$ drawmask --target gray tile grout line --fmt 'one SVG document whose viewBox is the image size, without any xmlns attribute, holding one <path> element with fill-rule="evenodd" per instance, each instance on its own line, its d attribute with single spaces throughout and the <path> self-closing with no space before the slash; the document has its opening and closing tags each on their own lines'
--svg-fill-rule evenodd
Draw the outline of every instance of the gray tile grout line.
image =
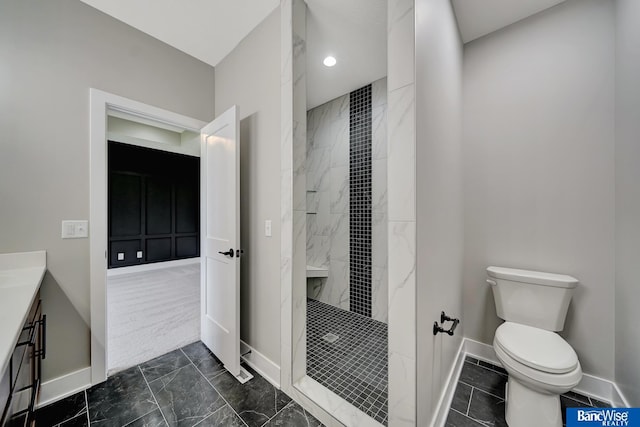
<svg viewBox="0 0 640 427">
<path fill-rule="evenodd" d="M 461 383 L 466 385 L 472 388 L 474 388 L 480 391 L 481 392 L 485 393 L 500 400 L 505 401 L 506 399 L 502 397 L 496 395 L 492 393 L 486 391 L 478 387 L 472 385 L 461 380 L 459 380 L 458 383 Z"/>
<path fill-rule="evenodd" d="M 77 415 L 66 419 L 59 423 L 54 425 L 53 427 L 59 427 L 63 425 L 65 423 L 74 419 L 79 418 L 83 416 L 86 416 L 88 419 L 88 414 L 84 412 Z"/>
<path fill-rule="evenodd" d="M 86 388 L 83 392 L 84 392 L 85 404 L 87 408 L 87 414 L 86 412 L 87 417 L 88 427 L 91 425 L 89 412 L 88 397 L 87 390 Z"/>
<path fill-rule="evenodd" d="M 473 418 L 469 416 L 464 414 L 457 410 L 453 408 L 450 408 L 450 411 L 456 412 L 461 415 L 475 422 L 484 426 L 488 426 L 485 423 L 479 420 Z"/>
<path fill-rule="evenodd" d="M 292 398 L 291 401 L 286 404 L 283 408 L 278 411 L 271 417 L 260 426 L 260 427 L 264 427 L 265 426 L 287 407 L 295 403 L 296 403 Z M 277 405 L 277 393 L 276 396 L 276 402 L 275 402 Z M 305 409 L 301 407 L 303 406 L 300 407 L 303 409 Z"/>
<path fill-rule="evenodd" d="M 146 385 L 156 404 L 157 408 L 160 412 L 166 425 L 169 426 L 169 424 L 162 410 L 159 405 L 155 395 L 152 390 L 146 377 L 140 365 L 136 365 L 139 371 L 143 377 L 144 380 Z M 154 411 L 151 411 L 135 420 L 134 420 L 127 424 L 128 425 L 145 416 L 149 414 Z"/>
<path fill-rule="evenodd" d="M 465 360 L 464 363 L 468 363 L 471 365 L 477 366 L 483 369 L 500 375 L 504 377 L 508 377 L 508 374 L 503 373 L 505 372 L 500 372 L 488 367 L 481 365 L 477 363 L 472 363 Z"/>
<path fill-rule="evenodd" d="M 215 411 L 204 418 L 196 423 L 193 427 L 195 427 L 199 425 L 223 409 L 225 405 L 223 405 Z M 227 404 L 225 404 L 228 406 L 231 406 Z M 232 410 L 234 409 L 232 408 L 231 408 Z"/>
<path fill-rule="evenodd" d="M 229 403 L 224 397 L 211 382 L 198 368 L 190 357 L 184 352 L 182 348 L 180 349 L 197 371 L 218 394 L 222 398 L 225 403 L 236 415 L 244 425 L 248 427 L 247 423 L 242 419 L 236 411 Z M 213 377 L 214 378 L 225 373 L 223 371 Z"/>
<path fill-rule="evenodd" d="M 465 415 L 468 415 L 470 407 L 471 399 L 472 401 L 474 387 L 471 387 L 471 392 L 469 398 Z"/>
</svg>

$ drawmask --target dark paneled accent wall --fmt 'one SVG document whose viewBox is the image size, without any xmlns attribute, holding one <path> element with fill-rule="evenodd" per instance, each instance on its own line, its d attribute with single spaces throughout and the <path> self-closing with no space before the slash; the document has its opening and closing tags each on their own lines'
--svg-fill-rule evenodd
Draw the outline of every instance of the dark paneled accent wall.
<svg viewBox="0 0 640 427">
<path fill-rule="evenodd" d="M 109 172 L 108 207 L 108 223 L 109 245 L 108 264 L 110 268 L 187 258 L 199 256 L 200 248 L 199 223 L 200 219 L 200 158 L 128 145 L 110 141 L 108 145 L 108 168 Z M 124 259 L 118 260 L 118 254 L 124 254 Z"/>
<path fill-rule="evenodd" d="M 372 293 L 372 252 L 371 248 L 372 234 L 372 120 L 371 84 L 350 93 L 350 159 L 349 163 L 350 201 L 350 297 L 350 311 L 371 317 Z"/>
</svg>

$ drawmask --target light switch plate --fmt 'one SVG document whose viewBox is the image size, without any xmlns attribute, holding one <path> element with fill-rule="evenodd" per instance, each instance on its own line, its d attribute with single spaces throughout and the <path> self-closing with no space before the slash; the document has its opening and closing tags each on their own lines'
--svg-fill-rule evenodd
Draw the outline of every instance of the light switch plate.
<svg viewBox="0 0 640 427">
<path fill-rule="evenodd" d="M 88 237 L 88 220 L 62 220 L 62 231 L 61 236 L 63 239 L 86 238 Z"/>
<path fill-rule="evenodd" d="M 265 220 L 265 236 L 267 237 L 271 237 L 272 235 L 272 221 L 270 220 Z"/>
</svg>

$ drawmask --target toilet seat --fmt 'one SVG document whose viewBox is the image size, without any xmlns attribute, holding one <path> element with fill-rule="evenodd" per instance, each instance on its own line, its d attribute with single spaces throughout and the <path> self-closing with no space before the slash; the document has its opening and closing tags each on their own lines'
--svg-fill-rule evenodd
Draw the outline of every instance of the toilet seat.
<svg viewBox="0 0 640 427">
<path fill-rule="evenodd" d="M 495 344 L 505 353 L 517 362 L 535 370 L 552 374 L 562 374 L 572 372 L 580 365 L 576 353 L 570 345 L 556 333 L 529 326 L 511 322 L 506 322 L 497 328 L 494 339 Z"/>
</svg>

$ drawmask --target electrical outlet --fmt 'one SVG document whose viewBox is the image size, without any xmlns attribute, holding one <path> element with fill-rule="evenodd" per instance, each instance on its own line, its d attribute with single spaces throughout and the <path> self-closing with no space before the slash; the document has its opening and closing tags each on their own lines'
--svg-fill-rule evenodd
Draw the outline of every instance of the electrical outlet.
<svg viewBox="0 0 640 427">
<path fill-rule="evenodd" d="M 117 253 L 117 260 L 119 261 L 123 261 L 125 258 L 125 254 L 123 253 Z"/>
<path fill-rule="evenodd" d="M 143 256 L 143 252 L 141 251 L 137 251 L 136 255 L 138 259 L 142 259 Z"/>
</svg>

